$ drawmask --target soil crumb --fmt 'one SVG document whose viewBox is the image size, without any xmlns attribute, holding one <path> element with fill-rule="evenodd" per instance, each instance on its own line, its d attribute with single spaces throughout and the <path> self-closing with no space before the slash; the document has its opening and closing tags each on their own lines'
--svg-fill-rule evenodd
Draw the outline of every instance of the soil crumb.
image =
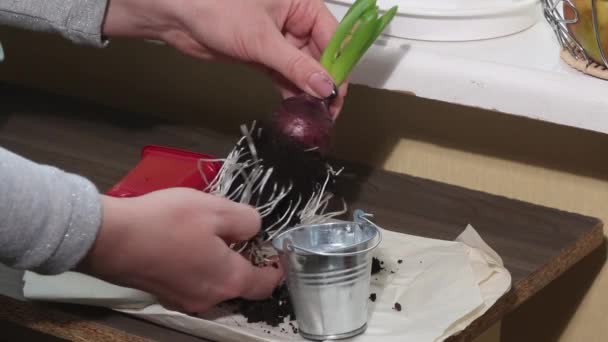
<svg viewBox="0 0 608 342">
<path fill-rule="evenodd" d="M 373 257 L 372 260 L 372 264 L 371 273 L 372 275 L 375 274 L 379 273 L 380 271 L 384 269 L 385 268 L 381 266 L 383 263 L 384 262 L 375 257 Z"/>
</svg>

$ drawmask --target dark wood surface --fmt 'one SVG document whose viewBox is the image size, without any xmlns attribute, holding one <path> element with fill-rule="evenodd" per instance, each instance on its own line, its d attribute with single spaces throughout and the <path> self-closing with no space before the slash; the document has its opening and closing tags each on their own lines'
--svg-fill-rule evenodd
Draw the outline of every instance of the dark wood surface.
<svg viewBox="0 0 608 342">
<path fill-rule="evenodd" d="M 475 321 L 468 329 L 450 340 L 470 341 L 605 242 L 601 222 L 597 219 L 414 177 L 347 164 L 343 164 L 357 185 L 344 193 L 350 208 L 360 208 L 375 214 L 375 221 L 385 228 L 440 239 L 454 239 L 468 224 L 472 224 L 486 242 L 500 254 L 513 277 L 513 288 L 482 317 Z M 232 136 L 189 125 L 182 125 L 129 113 L 123 113 L 67 98 L 2 86 L 0 92 L 0 145 L 35 161 L 54 165 L 90 177 L 104 192 L 138 162 L 141 148 L 148 144 L 172 146 L 223 156 L 236 140 L 237 128 Z M 71 305 L 49 305 L 41 303 L 28 303 L 0 296 L 0 319 L 66 339 L 107 340 L 123 340 L 202 341 L 196 338 L 107 310 Z"/>
</svg>

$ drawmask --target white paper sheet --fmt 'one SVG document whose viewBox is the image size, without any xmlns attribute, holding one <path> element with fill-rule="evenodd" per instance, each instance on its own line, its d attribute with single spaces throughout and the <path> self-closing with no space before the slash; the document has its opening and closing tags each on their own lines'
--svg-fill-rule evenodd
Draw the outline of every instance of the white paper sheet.
<svg viewBox="0 0 608 342">
<path fill-rule="evenodd" d="M 467 227 L 455 241 L 430 239 L 383 230 L 383 241 L 373 254 L 384 262 L 385 270 L 372 277 L 371 292 L 377 295 L 376 302 L 370 302 L 368 327 L 367 332 L 346 341 L 363 342 L 371 341 L 430 342 L 440 341 L 462 330 L 491 307 L 511 287 L 511 276 L 504 267 L 501 258 L 488 246 L 471 226 Z M 42 276 L 26 271 L 24 292 L 26 299 L 55 301 L 104 306 L 187 333 L 218 341 L 306 341 L 301 336 L 293 332 L 297 322 L 287 322 L 275 328 L 262 323 L 247 323 L 244 317 L 221 308 L 208 312 L 202 319 L 167 310 L 156 303 L 153 297 L 140 291 L 120 287 L 77 273 L 68 273 L 56 276 Z M 395 301 L 403 306 L 400 312 L 393 309 Z"/>
</svg>

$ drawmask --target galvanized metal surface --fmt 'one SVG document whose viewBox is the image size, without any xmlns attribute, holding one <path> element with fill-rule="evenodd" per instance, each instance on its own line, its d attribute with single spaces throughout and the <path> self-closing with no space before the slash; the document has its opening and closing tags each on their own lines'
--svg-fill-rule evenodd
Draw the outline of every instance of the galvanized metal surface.
<svg viewBox="0 0 608 342">
<path fill-rule="evenodd" d="M 300 333 L 303 337 L 314 340 L 340 339 L 355 336 L 365 331 L 368 318 L 368 301 L 371 277 L 372 250 L 378 246 L 381 240 L 380 230 L 370 221 L 366 219 L 361 211 L 355 211 L 353 222 L 339 222 L 305 225 L 291 229 L 277 236 L 273 241 L 273 245 L 279 252 L 280 258 L 287 275 L 287 283 L 298 323 Z"/>
</svg>

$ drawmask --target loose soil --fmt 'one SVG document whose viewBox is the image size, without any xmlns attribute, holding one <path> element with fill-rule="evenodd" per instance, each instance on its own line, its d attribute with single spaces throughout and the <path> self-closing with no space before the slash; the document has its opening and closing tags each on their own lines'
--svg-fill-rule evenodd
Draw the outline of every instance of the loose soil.
<svg viewBox="0 0 608 342">
<path fill-rule="evenodd" d="M 275 290 L 270 298 L 265 300 L 255 301 L 240 299 L 238 299 L 231 301 L 237 305 L 235 312 L 241 314 L 246 317 L 248 323 L 254 323 L 263 322 L 273 327 L 279 326 L 279 324 L 284 323 L 286 318 L 290 321 L 294 321 L 296 317 L 289 295 L 286 284 L 283 284 Z"/>
<path fill-rule="evenodd" d="M 382 266 L 384 262 L 375 257 L 373 257 L 372 260 L 372 265 L 371 274 L 373 275 L 378 273 L 385 268 Z"/>
</svg>

